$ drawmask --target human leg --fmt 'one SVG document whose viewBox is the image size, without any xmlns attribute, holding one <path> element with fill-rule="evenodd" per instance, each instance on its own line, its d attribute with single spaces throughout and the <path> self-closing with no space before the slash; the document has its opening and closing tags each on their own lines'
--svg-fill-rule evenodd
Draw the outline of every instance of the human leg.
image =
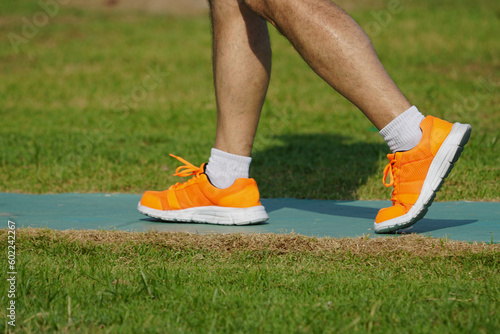
<svg viewBox="0 0 500 334">
<path fill-rule="evenodd" d="M 248 178 L 249 157 L 268 85 L 271 67 L 271 53 L 266 21 L 251 11 L 241 3 L 231 0 L 210 0 L 213 34 L 213 56 L 214 80 L 217 104 L 217 133 L 214 148 L 208 164 L 197 167 L 178 157 L 185 165 L 176 170 L 176 176 L 193 176 L 189 181 L 177 184 L 162 192 L 149 191 L 144 194 L 138 205 L 138 210 L 142 213 L 162 220 L 233 225 L 242 225 L 258 223 L 269 219 L 259 199 L 260 195 L 255 181 Z"/>
<path fill-rule="evenodd" d="M 210 0 L 213 31 L 213 59 L 215 91 L 217 103 L 217 130 L 215 142 L 215 148 L 228 153 L 244 156 L 250 156 L 263 102 L 267 91 L 271 69 L 271 50 L 266 21 L 251 11 L 243 4 L 235 0 Z"/>
<path fill-rule="evenodd" d="M 383 128 L 397 116 L 412 106 L 395 84 L 381 64 L 370 40 L 358 24 L 340 8 L 328 0 L 242 0 L 249 8 L 269 21 L 287 38 L 312 69 L 332 87 L 358 107 L 372 122 L 379 130 Z"/>
<path fill-rule="evenodd" d="M 210 0 L 213 36 L 213 62 L 214 82 L 217 105 L 217 129 L 215 142 L 206 172 L 213 184 L 220 188 L 227 188 L 238 178 L 248 178 L 248 173 L 250 162 L 250 155 L 262 107 L 268 87 L 271 68 L 271 50 L 266 21 L 251 11 L 243 4 L 234 0 Z"/>
<path fill-rule="evenodd" d="M 328 0 L 241 0 L 252 10 L 272 23 L 290 42 L 313 70 L 337 91 L 357 106 L 381 132 L 393 151 L 388 157 L 390 162 L 384 173 L 384 177 L 391 176 L 391 183 L 383 183 L 394 188 L 392 196 L 393 206 L 380 210 L 375 220 L 374 228 L 376 232 L 387 232 L 411 225 L 423 216 L 432 202 L 444 179 L 450 171 L 469 138 L 471 130 L 470 125 L 452 124 L 430 116 L 425 119 L 408 101 L 394 83 L 380 62 L 370 40 L 356 22 L 337 6 Z"/>
</svg>

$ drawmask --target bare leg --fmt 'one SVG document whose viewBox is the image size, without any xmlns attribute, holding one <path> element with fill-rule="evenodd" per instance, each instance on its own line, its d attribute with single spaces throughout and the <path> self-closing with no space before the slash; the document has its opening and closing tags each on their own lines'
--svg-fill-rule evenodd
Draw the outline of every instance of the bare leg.
<svg viewBox="0 0 500 334">
<path fill-rule="evenodd" d="M 218 117 L 215 148 L 229 153 L 246 156 L 250 155 L 262 107 L 268 87 L 271 68 L 271 51 L 266 21 L 251 11 L 242 3 L 235 0 L 210 0 L 214 40 L 213 44 L 214 52 L 213 56 L 214 78 Z"/>
<path fill-rule="evenodd" d="M 337 6 L 328 0 L 239 0 L 244 2 L 251 10 L 270 21 L 290 41 L 312 69 L 337 91 L 357 106 L 372 122 L 379 130 L 411 106 L 409 102 L 393 82 L 380 62 L 371 42 L 365 33 L 353 19 Z"/>
</svg>

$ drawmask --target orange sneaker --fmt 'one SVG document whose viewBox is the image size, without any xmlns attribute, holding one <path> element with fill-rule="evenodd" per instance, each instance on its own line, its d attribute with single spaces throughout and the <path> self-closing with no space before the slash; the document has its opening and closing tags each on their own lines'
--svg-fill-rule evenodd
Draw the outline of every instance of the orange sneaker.
<svg viewBox="0 0 500 334">
<path fill-rule="evenodd" d="M 393 206 L 381 209 L 375 219 L 374 228 L 376 233 L 384 233 L 397 230 L 414 224 L 423 217 L 432 203 L 438 190 L 458 159 L 465 145 L 469 139 L 471 131 L 471 125 L 457 123 L 453 124 L 428 115 L 421 123 L 422 139 L 416 147 L 408 151 L 387 155 L 390 161 L 384 171 L 384 185 L 388 187 L 393 186 L 392 198 Z M 390 182 L 386 183 L 387 176 L 391 177 Z"/>
<path fill-rule="evenodd" d="M 184 183 L 177 183 L 164 191 L 146 191 L 138 205 L 138 211 L 143 214 L 166 221 L 189 222 L 228 225 L 246 225 L 259 223 L 268 220 L 268 216 L 260 201 L 260 194 L 255 180 L 250 178 L 238 178 L 233 185 L 225 189 L 220 189 L 213 186 L 204 172 L 206 164 L 197 167 L 183 159 L 169 154 L 186 165 L 177 168 L 174 175 L 184 177 L 195 176 Z"/>
</svg>

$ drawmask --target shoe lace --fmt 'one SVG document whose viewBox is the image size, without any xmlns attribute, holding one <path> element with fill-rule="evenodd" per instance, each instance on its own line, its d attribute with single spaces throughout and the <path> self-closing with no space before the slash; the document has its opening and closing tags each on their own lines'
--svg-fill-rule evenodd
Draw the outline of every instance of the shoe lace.
<svg viewBox="0 0 500 334">
<path fill-rule="evenodd" d="M 387 155 L 389 162 L 384 169 L 384 175 L 383 182 L 384 186 L 389 187 L 393 185 L 394 189 L 392 193 L 391 200 L 394 205 L 398 200 L 398 190 L 397 192 L 398 186 L 400 169 L 396 165 L 397 161 L 394 154 Z M 386 182 L 389 175 L 389 183 Z"/>
<path fill-rule="evenodd" d="M 193 182 L 203 173 L 204 173 L 202 166 L 198 167 L 197 167 L 186 160 L 180 157 L 176 156 L 172 154 L 168 154 L 172 157 L 175 158 L 181 162 L 185 164 L 185 165 L 177 167 L 176 172 L 175 170 L 174 176 L 185 177 L 193 176 L 195 177 L 187 181 L 182 183 L 178 182 L 170 187 L 169 189 L 172 189 L 180 186 L 181 185 L 187 185 Z"/>
</svg>

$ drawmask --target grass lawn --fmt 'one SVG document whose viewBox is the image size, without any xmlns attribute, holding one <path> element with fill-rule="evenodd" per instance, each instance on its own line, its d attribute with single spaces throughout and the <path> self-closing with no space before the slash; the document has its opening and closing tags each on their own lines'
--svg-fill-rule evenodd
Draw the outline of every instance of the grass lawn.
<svg viewBox="0 0 500 334">
<path fill-rule="evenodd" d="M 16 244 L 20 253 L 18 257 L 17 328 L 22 333 L 48 332 L 119 333 L 366 333 L 496 333 L 500 327 L 500 262 L 500 245 L 472 244 L 415 236 L 376 239 L 360 238 L 341 239 L 315 238 L 293 235 L 213 235 L 205 236 L 177 233 L 135 233 L 100 231 L 63 232 L 39 230 L 18 230 Z M 0 298 L 4 309 L 8 284 L 1 284 Z M 6 247 L 6 232 L 1 230 L 1 246 Z M 0 260 L 2 268 L 6 268 L 5 257 Z M 2 309 L 0 318 L 6 319 Z"/>
<path fill-rule="evenodd" d="M 98 11 L 65 6 L 30 39 L 9 41 L 15 33 L 21 39 L 25 23 L 21 17 L 31 20 L 42 10 L 36 1 L 17 1 L 2 4 L 1 35 L 8 37 L 0 41 L 0 102 L 2 117 L 0 125 L 0 191 L 37 193 L 58 192 L 124 192 L 141 193 L 148 189 L 163 189 L 179 179 L 171 175 L 179 163 L 167 153 L 179 155 L 196 164 L 206 161 L 215 136 L 215 104 L 212 85 L 209 22 L 207 17 L 179 18 L 128 12 Z M 380 22 L 380 11 L 388 9 L 384 2 L 354 6 L 345 1 L 351 13 L 370 34 L 382 61 L 408 98 L 424 112 L 455 121 L 472 124 L 474 132 L 463 156 L 436 200 L 500 200 L 500 158 L 497 143 L 500 125 L 499 95 L 500 43 L 495 33 L 500 30 L 499 3 L 492 0 L 468 1 L 402 1 L 397 13 Z M 381 180 L 388 150 L 382 139 L 362 113 L 331 89 L 310 70 L 284 38 L 272 28 L 273 60 L 273 75 L 255 145 L 251 175 L 258 180 L 263 197 L 282 197 L 332 199 L 388 199 L 390 190 L 384 188 Z"/>
<path fill-rule="evenodd" d="M 320 239 L 290 235 L 234 235 L 202 236 L 179 234 L 107 232 L 103 231 L 65 232 L 23 229 L 17 230 L 17 332 L 24 333 L 46 332 L 119 333 L 157 332 L 228 333 L 332 333 L 349 332 L 400 333 L 494 333 L 500 330 L 499 245 L 476 245 L 415 236 L 374 239 Z M 70 3 L 36 30 L 30 32 L 26 22 L 42 19 L 38 1 L 4 1 L 0 6 L 0 135 L 0 192 L 50 193 L 65 192 L 107 192 L 140 193 L 149 189 L 163 189 L 180 180 L 172 175 L 179 163 L 167 153 L 177 154 L 197 165 L 206 161 L 215 136 L 215 104 L 212 85 L 209 22 L 208 17 L 174 17 L 127 11 L 84 9 Z M 397 12 L 383 16 L 390 3 L 382 1 L 341 2 L 371 37 L 382 61 L 407 97 L 425 113 L 473 125 L 473 135 L 464 153 L 436 199 L 500 201 L 500 157 L 497 143 L 500 127 L 499 87 L 500 59 L 500 2 L 492 0 L 401 1 Z M 381 179 L 388 149 L 374 128 L 357 109 L 314 75 L 282 36 L 271 28 L 273 49 L 273 76 L 255 144 L 251 174 L 258 181 L 262 196 L 325 199 L 388 199 L 390 190 L 383 187 Z M 7 332 L 7 284 L 0 285 L 0 332 Z M 1 249 L 7 249 L 7 231 L 0 230 Z M 0 268 L 7 268 L 7 256 L 0 257 Z M 7 269 L 0 276 L 5 282 Z"/>
</svg>

